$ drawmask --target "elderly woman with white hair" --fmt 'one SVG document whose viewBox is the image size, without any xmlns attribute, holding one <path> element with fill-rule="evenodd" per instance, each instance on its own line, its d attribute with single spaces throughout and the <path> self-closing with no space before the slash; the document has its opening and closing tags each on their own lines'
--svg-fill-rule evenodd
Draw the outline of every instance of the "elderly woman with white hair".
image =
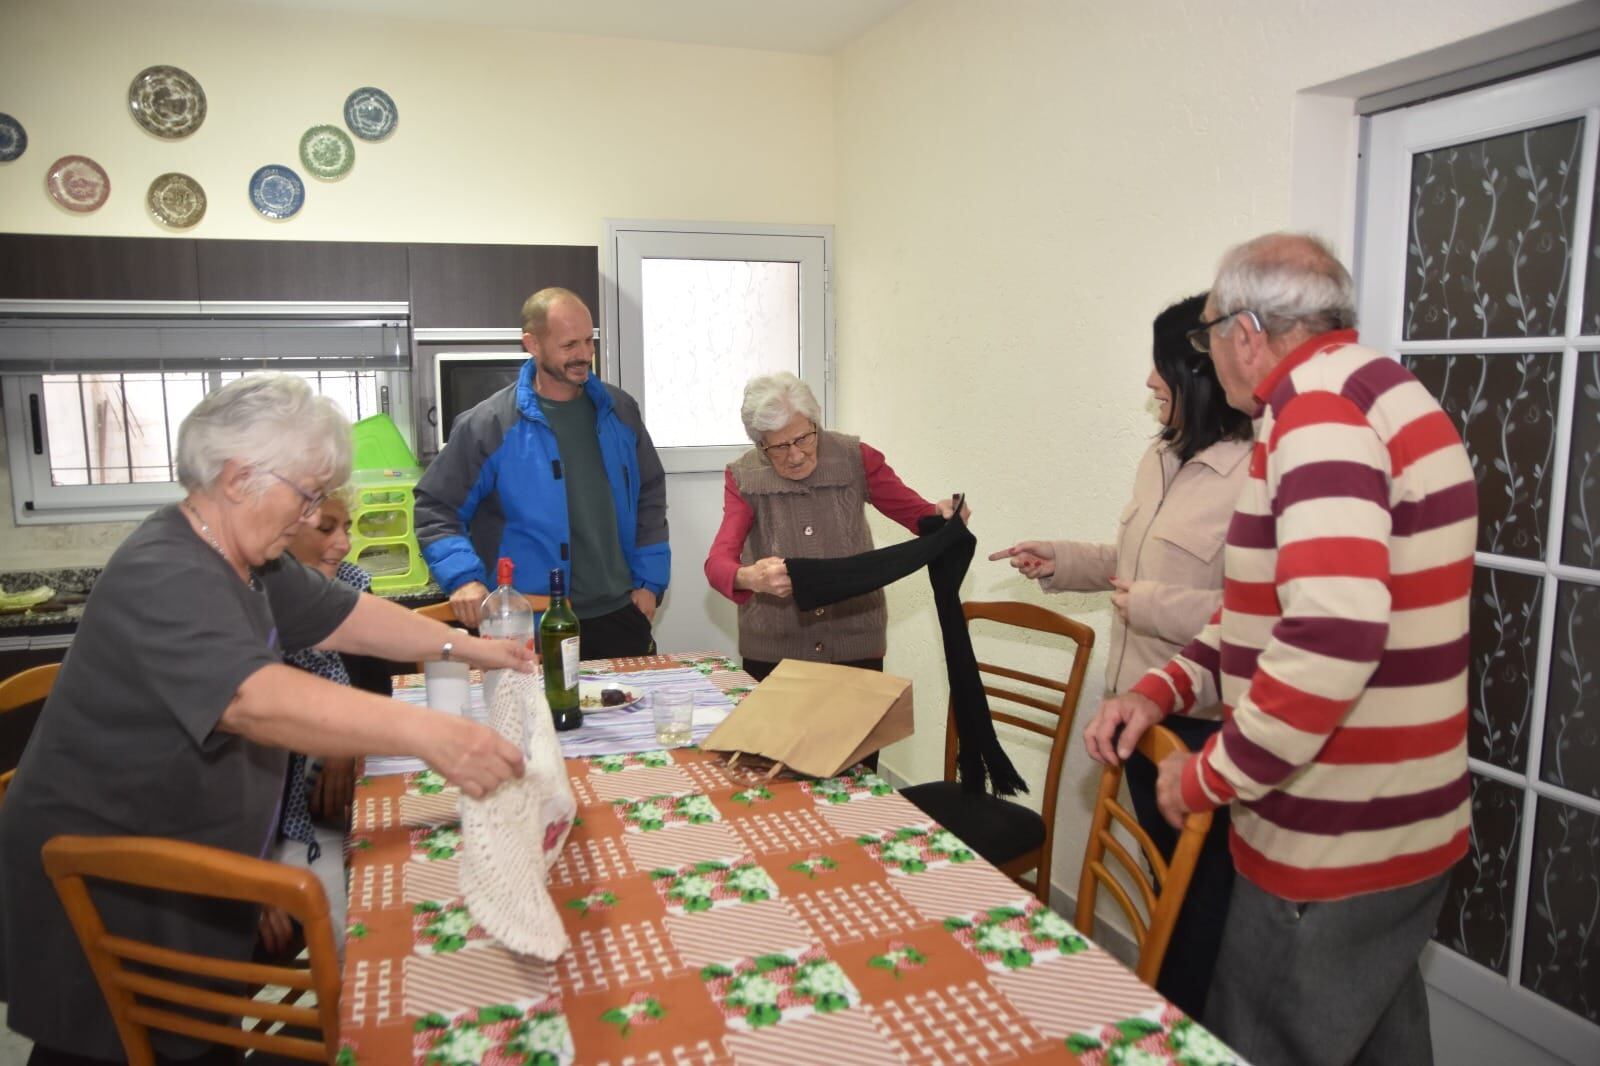
<svg viewBox="0 0 1600 1066">
<path fill-rule="evenodd" d="M 235 381 L 204 399 L 182 423 L 176 466 L 186 497 L 153 513 L 118 547 L 97 581 L 63 667 L 0 810 L 0 998 L 9 1001 L 8 1024 L 36 1042 L 33 1063 L 121 1060 L 123 1051 L 105 1003 L 41 864 L 41 845 L 58 834 L 157 836 L 195 842 L 254 856 L 267 855 L 277 840 L 290 750 L 328 758 L 377 753 L 415 755 L 475 797 L 524 772 L 521 752 L 494 732 L 466 719 L 403 704 L 314 676 L 284 663 L 284 655 L 310 647 L 407 661 L 457 658 L 477 666 L 528 669 L 531 653 L 506 642 L 480 640 L 324 577 L 284 553 L 297 531 L 317 518 L 325 490 L 346 480 L 350 464 L 349 426 L 336 407 L 295 377 L 265 374 Z M 109 930 L 182 950 L 248 960 L 256 939 L 258 915 L 254 907 L 192 897 L 106 888 L 95 892 Z M 168 1034 L 155 1035 L 158 1053 L 183 1060 L 207 1053 L 204 1045 Z"/>
<path fill-rule="evenodd" d="M 754 447 L 726 468 L 723 520 L 704 566 L 711 586 L 739 605 L 739 648 L 745 670 L 760 681 L 784 658 L 834 663 L 882 671 L 886 645 L 886 601 L 882 590 L 803 613 L 794 604 L 785 558 L 836 558 L 870 551 L 874 546 L 863 508 L 868 504 L 915 533 L 918 518 L 935 513 L 951 516 L 952 500 L 931 504 L 904 484 L 878 451 L 854 436 L 821 429 L 821 410 L 810 388 L 791 372 L 753 378 L 746 386 L 740 415 Z"/>
</svg>

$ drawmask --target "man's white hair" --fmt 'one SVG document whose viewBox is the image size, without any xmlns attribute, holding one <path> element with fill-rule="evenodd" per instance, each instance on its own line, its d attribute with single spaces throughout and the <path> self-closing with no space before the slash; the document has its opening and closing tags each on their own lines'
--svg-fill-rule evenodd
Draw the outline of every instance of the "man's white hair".
<svg viewBox="0 0 1600 1066">
<path fill-rule="evenodd" d="M 254 469 L 253 486 L 258 493 L 270 484 L 270 471 L 291 480 L 310 477 L 325 485 L 342 485 L 350 476 L 352 442 L 349 422 L 331 399 L 316 395 L 304 380 L 287 374 L 260 374 L 233 381 L 204 398 L 183 421 L 179 429 L 176 466 L 179 481 L 191 491 L 209 488 L 220 476 L 228 459 Z"/>
<path fill-rule="evenodd" d="M 1353 279 L 1324 240 L 1309 234 L 1271 233 L 1236 246 L 1223 255 L 1212 290 L 1212 306 L 1218 316 L 1248 310 L 1255 311 L 1268 335 L 1279 335 L 1301 325 L 1313 334 L 1356 326 L 1356 303 Z"/>
<path fill-rule="evenodd" d="M 746 385 L 741 410 L 741 418 L 748 436 L 757 445 L 763 444 L 763 434 L 783 428 L 796 415 L 802 415 L 820 428 L 821 422 L 820 407 L 810 387 L 793 373 L 782 372 L 751 379 Z"/>
</svg>

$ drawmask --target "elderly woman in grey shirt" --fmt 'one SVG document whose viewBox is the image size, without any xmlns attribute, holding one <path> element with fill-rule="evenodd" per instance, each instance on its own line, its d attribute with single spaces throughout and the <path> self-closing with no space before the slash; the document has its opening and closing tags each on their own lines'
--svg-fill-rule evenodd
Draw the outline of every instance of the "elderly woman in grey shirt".
<svg viewBox="0 0 1600 1066">
<path fill-rule="evenodd" d="M 9 1001 L 8 1025 L 36 1042 L 33 1063 L 121 1060 L 122 1050 L 107 1008 L 41 864 L 40 847 L 56 834 L 143 835 L 176 838 L 261 857 L 276 839 L 290 749 L 328 758 L 386 752 L 417 756 L 474 797 L 523 772 L 522 754 L 498 734 L 470 721 L 340 686 L 282 663 L 284 653 L 314 647 L 405 661 L 454 658 L 482 667 L 529 668 L 530 652 L 506 642 L 482 641 L 319 575 L 284 552 L 298 528 L 316 518 L 324 490 L 347 479 L 350 462 L 349 426 L 336 407 L 295 377 L 265 374 L 233 382 L 204 399 L 182 423 L 176 466 L 187 497 L 150 515 L 114 554 L 97 581 L 59 678 L 41 714 L 0 814 L 0 998 Z M 104 886 L 95 892 L 110 930 L 183 950 L 247 959 L 255 942 L 257 917 L 254 907 Z M 190 1059 L 206 1049 L 187 1038 L 156 1034 L 161 1055 Z"/>
</svg>

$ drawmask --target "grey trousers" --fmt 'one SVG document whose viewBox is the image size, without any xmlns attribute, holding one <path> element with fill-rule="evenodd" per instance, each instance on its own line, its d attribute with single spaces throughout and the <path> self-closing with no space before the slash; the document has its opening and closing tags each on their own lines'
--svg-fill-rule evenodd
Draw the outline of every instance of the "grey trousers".
<svg viewBox="0 0 1600 1066">
<path fill-rule="evenodd" d="M 1241 876 L 1236 880 L 1205 1018 L 1206 1026 L 1254 1066 L 1428 1066 L 1433 1062 L 1426 992 L 1417 962 L 1422 949 L 1432 935 L 1446 893 L 1448 874 L 1418 884 L 1330 902 L 1296 903 L 1265 892 Z"/>
</svg>

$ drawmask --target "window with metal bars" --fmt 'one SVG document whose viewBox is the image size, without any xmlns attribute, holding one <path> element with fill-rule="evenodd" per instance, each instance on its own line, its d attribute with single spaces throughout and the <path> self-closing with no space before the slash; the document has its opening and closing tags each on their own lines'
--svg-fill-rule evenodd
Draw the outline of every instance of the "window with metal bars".
<svg viewBox="0 0 1600 1066">
<path fill-rule="evenodd" d="M 132 519 L 179 494 L 175 469 L 178 428 L 204 396 L 247 372 L 214 370 L 53 373 L 5 376 L 5 413 L 16 516 L 19 522 Z M 405 428 L 403 395 L 410 375 L 400 370 L 285 370 L 307 381 L 320 394 L 332 398 L 352 422 L 382 412 L 393 412 Z"/>
</svg>

